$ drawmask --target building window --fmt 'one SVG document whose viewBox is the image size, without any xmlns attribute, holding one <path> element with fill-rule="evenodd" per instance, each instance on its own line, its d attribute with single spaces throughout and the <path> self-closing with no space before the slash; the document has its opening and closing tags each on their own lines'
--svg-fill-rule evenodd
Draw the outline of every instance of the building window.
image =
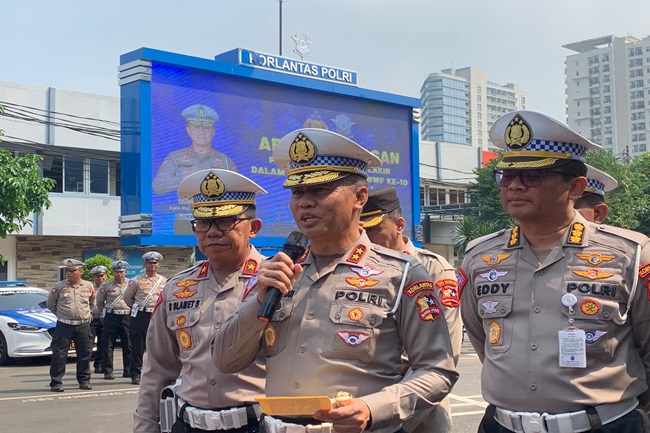
<svg viewBox="0 0 650 433">
<path fill-rule="evenodd" d="M 43 176 L 55 180 L 55 186 L 51 192 L 57 193 L 72 192 L 91 194 L 108 194 L 116 196 L 120 196 L 120 168 L 119 161 L 112 161 L 95 158 L 86 158 L 69 155 L 46 155 L 43 159 Z"/>
<path fill-rule="evenodd" d="M 109 165 L 107 160 L 89 158 L 89 169 L 90 193 L 105 194 L 109 193 Z"/>
<path fill-rule="evenodd" d="M 47 178 L 53 179 L 55 182 L 54 188 L 50 191 L 55 193 L 59 193 L 63 192 L 63 156 L 59 156 L 45 155 L 43 159 L 43 176 Z"/>
<path fill-rule="evenodd" d="M 65 156 L 64 161 L 64 192 L 84 192 L 84 182 L 83 159 L 82 157 L 70 156 Z"/>
</svg>

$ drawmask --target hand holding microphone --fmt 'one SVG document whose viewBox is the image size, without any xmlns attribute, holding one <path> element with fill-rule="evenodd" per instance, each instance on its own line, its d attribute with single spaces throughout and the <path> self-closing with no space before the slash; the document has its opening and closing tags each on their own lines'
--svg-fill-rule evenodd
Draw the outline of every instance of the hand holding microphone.
<svg viewBox="0 0 650 433">
<path fill-rule="evenodd" d="M 292 231 L 288 237 L 283 247 L 283 252 L 288 255 L 293 262 L 294 263 L 304 254 L 308 241 L 307 235 L 299 231 Z M 269 287 L 266 293 L 258 312 L 257 318 L 261 321 L 268 322 L 272 317 L 278 303 L 283 295 L 276 287 Z"/>
</svg>

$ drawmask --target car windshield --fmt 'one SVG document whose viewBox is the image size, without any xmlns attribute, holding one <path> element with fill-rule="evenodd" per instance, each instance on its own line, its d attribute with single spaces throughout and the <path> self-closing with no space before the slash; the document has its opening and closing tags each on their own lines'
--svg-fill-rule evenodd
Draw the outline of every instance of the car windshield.
<svg viewBox="0 0 650 433">
<path fill-rule="evenodd" d="M 23 291 L 0 291 L 0 310 L 12 310 L 24 308 L 45 308 L 48 295 L 46 292 L 38 290 L 31 290 L 27 291 L 21 290 Z"/>
</svg>

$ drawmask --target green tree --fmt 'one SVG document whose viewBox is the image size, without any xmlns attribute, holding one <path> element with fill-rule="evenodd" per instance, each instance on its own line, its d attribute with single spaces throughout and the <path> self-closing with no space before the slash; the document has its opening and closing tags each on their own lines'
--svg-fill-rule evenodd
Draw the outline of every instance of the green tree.
<svg viewBox="0 0 650 433">
<path fill-rule="evenodd" d="M 631 162 L 618 158 L 606 151 L 589 151 L 586 156 L 586 162 L 591 165 L 609 174 L 618 181 L 618 187 L 612 191 L 606 193 L 606 202 L 609 207 L 609 212 L 605 223 L 611 225 L 638 231 L 642 231 L 648 235 L 648 228 L 646 224 L 645 232 L 641 220 L 645 214 L 650 216 L 650 201 L 648 197 L 649 192 L 647 171 L 650 167 L 650 158 L 647 154 Z"/>
<path fill-rule="evenodd" d="M 96 266 L 105 266 L 109 270 L 111 269 L 111 264 L 113 261 L 111 258 L 101 254 L 97 254 L 84 262 L 83 270 L 82 279 L 89 281 L 92 281 L 92 276 L 90 270 Z M 111 272 L 107 271 L 106 275 L 108 280 L 113 278 L 113 277 Z"/>
<path fill-rule="evenodd" d="M 11 152 L 5 149 L 0 149 L 0 238 L 6 238 L 7 234 L 19 232 L 23 227 L 33 224 L 29 217 L 32 212 L 37 213 L 42 212 L 43 208 L 48 209 L 51 203 L 47 195 L 55 185 L 55 181 L 41 176 L 39 164 L 42 158 L 38 155 L 32 154 L 14 157 Z M 4 261 L 1 255 L 0 261 Z"/>
</svg>

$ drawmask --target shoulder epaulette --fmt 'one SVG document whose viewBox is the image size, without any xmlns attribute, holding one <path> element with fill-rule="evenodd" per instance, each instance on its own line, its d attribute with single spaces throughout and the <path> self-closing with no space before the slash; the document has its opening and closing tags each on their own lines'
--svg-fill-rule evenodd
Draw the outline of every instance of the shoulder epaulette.
<svg viewBox="0 0 650 433">
<path fill-rule="evenodd" d="M 608 225 L 601 224 L 597 226 L 598 231 L 609 233 L 623 238 L 631 241 L 638 244 L 642 247 L 646 245 L 650 240 L 647 236 L 641 233 L 630 230 Z"/>
<path fill-rule="evenodd" d="M 465 253 L 469 252 L 471 249 L 480 244 L 486 241 L 497 237 L 501 235 L 507 231 L 503 228 L 502 230 L 480 237 L 469 242 L 465 250 Z"/>
<path fill-rule="evenodd" d="M 198 262 L 193 266 L 184 270 L 181 271 L 174 275 L 170 278 L 167 279 L 170 280 L 178 277 L 181 278 L 188 275 L 195 275 L 198 269 L 208 262 L 204 260 Z"/>
</svg>

